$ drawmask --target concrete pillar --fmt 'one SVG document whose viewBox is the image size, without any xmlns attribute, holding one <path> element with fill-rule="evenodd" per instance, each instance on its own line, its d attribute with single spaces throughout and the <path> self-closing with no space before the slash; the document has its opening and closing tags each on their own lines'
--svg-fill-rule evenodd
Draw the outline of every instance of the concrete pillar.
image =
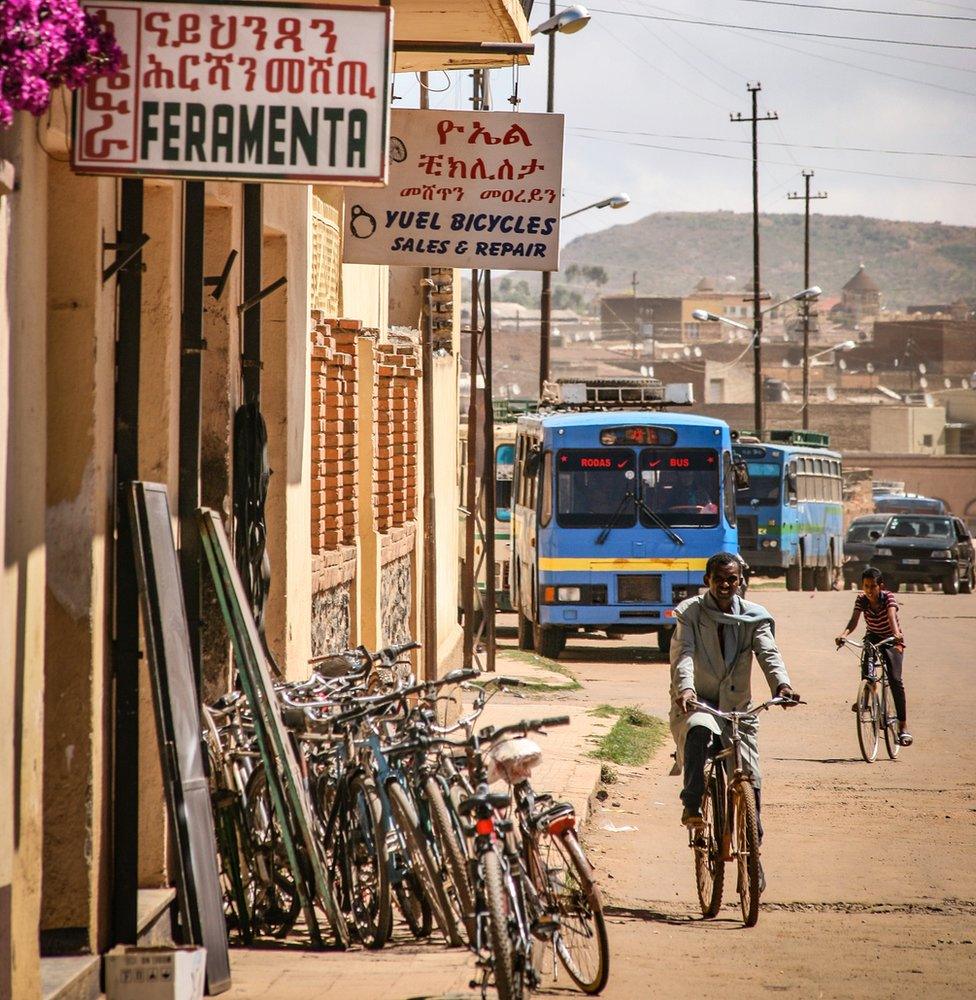
<svg viewBox="0 0 976 1000">
<path fill-rule="evenodd" d="M 139 465 L 141 478 L 167 485 L 175 538 L 178 485 L 178 435 L 182 236 L 182 213 L 178 186 L 172 182 L 146 181 L 144 199 L 144 232 L 151 237 L 143 252 L 144 263 L 139 399 Z M 140 682 L 140 719 L 139 886 L 155 887 L 168 885 L 167 842 L 168 824 L 160 822 L 160 806 L 165 797 L 148 660 L 144 659 Z"/>
<path fill-rule="evenodd" d="M 44 821 L 42 943 L 45 953 L 92 951 L 104 944 L 107 858 L 109 796 L 106 792 L 111 751 L 106 725 L 110 703 L 110 613 L 108 593 L 113 477 L 112 434 L 114 389 L 114 286 L 101 287 L 101 231 L 113 232 L 115 181 L 77 177 L 61 162 L 49 164 L 48 205 L 48 294 L 46 526 L 48 560 L 45 641 Z"/>
<path fill-rule="evenodd" d="M 46 426 L 45 387 L 47 158 L 35 139 L 34 120 L 20 112 L 11 128 L 0 133 L 0 159 L 10 161 L 16 173 L 16 190 L 0 189 L 0 379 L 0 543 L 3 559 L 0 569 L 0 995 L 18 997 L 40 996 L 38 933 L 41 899 L 44 621 L 46 556 L 44 539 Z"/>
<path fill-rule="evenodd" d="M 240 346 L 236 307 L 241 298 L 241 266 L 238 257 L 220 299 L 213 298 L 212 288 L 205 288 L 203 337 L 208 344 L 202 358 L 201 427 L 201 447 L 200 460 L 202 505 L 218 511 L 229 530 L 232 498 L 233 415 L 239 404 Z M 230 649 L 225 625 L 211 580 L 209 566 L 202 567 L 202 626 L 203 692 L 205 700 L 212 700 L 231 687 Z M 238 185 L 208 185 L 205 219 L 204 269 L 206 275 L 220 275 L 231 249 L 239 249 L 240 218 Z"/>
<path fill-rule="evenodd" d="M 377 373 L 376 360 L 376 341 L 371 337 L 363 336 L 358 341 L 359 465 L 357 481 L 360 510 L 358 527 L 360 559 L 357 581 L 355 605 L 359 641 L 372 650 L 381 645 L 382 621 L 381 590 L 382 570 L 381 539 L 376 530 L 376 512 L 374 490 L 374 471 L 376 458 L 375 403 Z"/>
</svg>

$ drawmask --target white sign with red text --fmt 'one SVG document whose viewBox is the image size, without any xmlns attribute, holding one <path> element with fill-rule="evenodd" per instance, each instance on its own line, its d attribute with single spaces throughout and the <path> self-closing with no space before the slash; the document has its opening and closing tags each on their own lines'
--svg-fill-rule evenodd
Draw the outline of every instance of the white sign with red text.
<svg viewBox="0 0 976 1000">
<path fill-rule="evenodd" d="M 346 197 L 344 260 L 351 263 L 416 265 L 478 269 L 558 270 L 564 120 L 562 115 L 397 109 L 391 115 L 390 174 L 387 188 L 357 192 Z"/>
<path fill-rule="evenodd" d="M 75 96 L 72 167 L 82 173 L 379 185 L 386 180 L 392 26 L 391 8 L 260 3 L 85 2 L 86 9 L 111 24 L 125 57 L 118 74 L 94 80 Z"/>
</svg>

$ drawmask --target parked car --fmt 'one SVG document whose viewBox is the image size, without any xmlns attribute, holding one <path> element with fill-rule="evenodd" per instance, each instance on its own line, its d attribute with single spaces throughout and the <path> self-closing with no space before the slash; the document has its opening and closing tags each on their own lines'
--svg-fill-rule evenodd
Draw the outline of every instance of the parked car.
<svg viewBox="0 0 976 1000">
<path fill-rule="evenodd" d="M 896 593 L 903 583 L 939 584 L 945 594 L 970 593 L 976 588 L 976 553 L 971 535 L 963 521 L 955 516 L 894 515 L 889 519 L 882 536 L 877 540 L 871 563 L 884 573 L 886 587 Z"/>
<path fill-rule="evenodd" d="M 848 528 L 843 547 L 844 561 L 842 569 L 845 590 L 860 587 L 861 574 L 866 566 L 871 565 L 877 541 L 884 532 L 885 527 L 891 516 L 887 514 L 869 514 L 854 518 Z"/>
</svg>

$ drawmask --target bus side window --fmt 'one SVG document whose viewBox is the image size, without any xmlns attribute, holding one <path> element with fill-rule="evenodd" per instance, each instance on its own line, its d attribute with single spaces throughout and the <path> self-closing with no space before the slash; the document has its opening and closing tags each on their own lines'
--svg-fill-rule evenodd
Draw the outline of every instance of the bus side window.
<svg viewBox="0 0 976 1000">
<path fill-rule="evenodd" d="M 517 505 L 521 503 L 520 494 L 522 475 L 522 467 L 524 452 L 524 438 L 520 437 L 516 440 L 515 453 L 515 459 L 513 471 L 512 492 L 513 505 Z"/>
<path fill-rule="evenodd" d="M 723 459 L 724 510 L 727 522 L 732 526 L 736 526 L 736 501 L 735 497 L 736 487 L 735 476 L 733 468 L 732 455 L 728 452 L 723 452 Z"/>
<path fill-rule="evenodd" d="M 542 478 L 540 514 L 540 524 L 544 526 L 548 525 L 552 517 L 553 501 L 552 468 L 552 452 L 547 450 L 544 455 L 541 474 Z"/>
</svg>

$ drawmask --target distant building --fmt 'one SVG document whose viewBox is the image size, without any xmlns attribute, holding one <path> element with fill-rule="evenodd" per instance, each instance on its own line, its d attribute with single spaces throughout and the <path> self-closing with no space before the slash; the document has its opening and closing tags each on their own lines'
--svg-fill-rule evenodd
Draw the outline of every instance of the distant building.
<svg viewBox="0 0 976 1000">
<path fill-rule="evenodd" d="M 862 262 L 856 272 L 843 287 L 841 302 L 831 312 L 832 318 L 851 327 L 858 326 L 866 320 L 876 318 L 881 309 L 881 291 L 878 285 L 867 273 Z"/>
<path fill-rule="evenodd" d="M 676 297 L 620 295 L 603 296 L 600 301 L 601 333 L 603 339 L 620 340 L 649 345 L 655 342 L 683 342 L 683 321 L 682 298 Z"/>
<path fill-rule="evenodd" d="M 942 319 L 925 320 L 877 321 L 874 326 L 873 338 L 860 346 L 855 356 L 859 362 L 871 362 L 876 370 L 900 369 L 919 375 L 951 375 L 970 376 L 976 366 L 976 320 L 959 321 Z M 924 365 L 925 372 L 919 372 L 918 365 Z"/>
</svg>

